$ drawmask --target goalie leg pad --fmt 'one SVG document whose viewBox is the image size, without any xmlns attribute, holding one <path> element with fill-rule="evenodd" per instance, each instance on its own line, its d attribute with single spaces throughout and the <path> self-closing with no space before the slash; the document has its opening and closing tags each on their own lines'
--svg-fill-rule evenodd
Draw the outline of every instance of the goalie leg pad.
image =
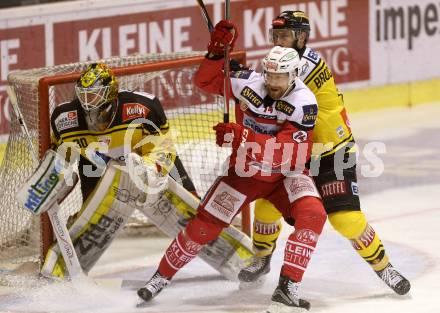
<svg viewBox="0 0 440 313">
<path fill-rule="evenodd" d="M 130 178 L 128 173 L 124 172 L 119 169 L 114 167 L 114 163 L 110 162 L 108 167 L 95 189 L 83 205 L 81 210 L 69 230 L 81 266 L 85 273 L 88 273 L 93 266 L 109 246 L 122 229 L 135 209 L 143 204 L 145 200 L 145 194 L 138 189 L 136 187 Z M 42 270 L 43 275 L 63 278 L 66 274 L 64 262 L 60 254 L 58 244 L 54 244 L 50 249 L 46 257 Z"/>
</svg>

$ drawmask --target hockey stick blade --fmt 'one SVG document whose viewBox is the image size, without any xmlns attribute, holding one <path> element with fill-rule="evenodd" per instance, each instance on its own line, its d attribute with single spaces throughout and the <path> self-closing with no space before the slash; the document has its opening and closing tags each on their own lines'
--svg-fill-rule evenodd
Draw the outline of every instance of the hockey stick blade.
<svg viewBox="0 0 440 313">
<path fill-rule="evenodd" d="M 123 281 L 119 278 L 93 278 L 94 283 L 98 285 L 98 286 L 102 286 L 107 288 L 116 289 L 120 289 L 121 286 Z"/>
<path fill-rule="evenodd" d="M 132 280 L 126 279 L 128 280 L 122 280 L 121 285 L 121 289 L 130 290 L 136 290 L 142 287 L 146 284 L 145 280 Z"/>
</svg>

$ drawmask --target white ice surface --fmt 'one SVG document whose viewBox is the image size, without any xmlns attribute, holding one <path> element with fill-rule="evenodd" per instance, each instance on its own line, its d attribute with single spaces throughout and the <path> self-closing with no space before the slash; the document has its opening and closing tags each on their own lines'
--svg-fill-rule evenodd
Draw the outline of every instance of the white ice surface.
<svg viewBox="0 0 440 313">
<path fill-rule="evenodd" d="M 417 184 L 401 188 L 382 189 L 378 185 L 376 191 L 361 197 L 362 206 L 369 221 L 380 236 L 393 264 L 412 282 L 412 288 L 409 296 L 397 296 L 379 280 L 372 270 L 354 251 L 348 241 L 337 234 L 327 223 L 302 285 L 300 294 L 312 303 L 312 312 L 341 313 L 393 312 L 426 313 L 440 313 L 440 205 L 437 192 L 440 192 L 440 181 L 427 183 L 418 180 Z M 231 312 L 263 312 L 269 303 L 271 295 L 276 285 L 282 260 L 282 248 L 289 233 L 289 226 L 285 225 L 272 264 L 272 270 L 266 281 L 260 288 L 252 290 L 238 290 L 238 283 L 224 280 L 213 270 L 197 258 L 177 274 L 172 283 L 147 307 L 140 309 L 134 308 L 137 301 L 135 291 L 121 290 L 113 278 L 146 279 L 152 273 L 170 239 L 119 239 L 91 273 L 94 278 L 101 278 L 99 285 L 84 282 L 57 284 L 42 284 L 27 280 L 19 287 L 4 291 L 0 298 L 0 312 L 93 312 L 97 313 L 112 312 L 158 312 L 169 313 L 202 312 L 218 313 Z M 370 112 L 367 119 L 363 116 L 352 118 L 353 125 L 359 125 L 357 138 L 381 138 L 378 126 L 365 122 L 365 130 L 361 129 L 364 120 L 381 122 Z M 436 122 L 428 126 L 440 128 L 438 118 L 440 111 L 438 105 L 425 107 L 412 113 L 413 117 L 420 113 L 424 127 L 436 115 Z M 414 124 L 406 135 L 415 134 L 423 129 Z M 396 136 L 402 137 L 403 133 L 393 128 Z M 389 118 L 400 114 L 391 112 Z M 392 132 L 385 132 L 388 139 Z M 408 127 L 408 123 L 404 123 L 401 128 Z"/>
</svg>

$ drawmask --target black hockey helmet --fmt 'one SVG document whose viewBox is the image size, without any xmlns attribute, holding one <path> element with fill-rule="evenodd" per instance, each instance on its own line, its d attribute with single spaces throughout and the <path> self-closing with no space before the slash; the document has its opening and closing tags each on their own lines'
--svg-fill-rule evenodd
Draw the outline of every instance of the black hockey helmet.
<svg viewBox="0 0 440 313">
<path fill-rule="evenodd" d="M 302 11 L 284 11 L 272 21 L 272 27 L 275 29 L 291 29 L 295 31 L 300 30 L 309 33 L 310 31 L 310 24 L 308 16 Z"/>
<path fill-rule="evenodd" d="M 302 11 L 284 11 L 272 21 L 272 27 L 269 31 L 269 36 L 273 43 L 277 41 L 273 37 L 278 35 L 282 37 L 285 30 L 289 30 L 293 33 L 294 37 L 294 41 L 291 48 L 295 48 L 302 55 L 309 37 L 310 31 L 310 24 L 308 16 Z M 305 33 L 304 46 L 298 47 L 298 40 L 300 37 L 301 33 Z"/>
</svg>

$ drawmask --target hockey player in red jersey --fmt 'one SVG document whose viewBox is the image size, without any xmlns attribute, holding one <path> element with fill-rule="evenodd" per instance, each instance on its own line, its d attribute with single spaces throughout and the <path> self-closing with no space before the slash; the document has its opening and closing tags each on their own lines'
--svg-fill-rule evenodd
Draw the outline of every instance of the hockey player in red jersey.
<svg viewBox="0 0 440 313">
<path fill-rule="evenodd" d="M 217 179 L 203 199 L 196 216 L 168 247 L 157 270 L 144 287 L 138 290 L 138 295 L 145 301 L 149 301 L 161 291 L 181 268 L 196 257 L 203 245 L 215 239 L 223 228 L 230 224 L 235 215 L 239 213 L 242 207 L 259 198 L 264 198 L 275 204 L 285 218 L 295 220 L 295 229 L 290 235 L 285 246 L 284 259 L 278 285 L 273 293 L 271 305 L 268 312 L 276 312 L 279 307 L 293 307 L 300 311 L 308 310 L 311 304 L 300 298 L 297 291 L 326 219 L 324 208 L 312 179 L 306 175 L 305 164 L 310 157 L 311 147 L 311 137 L 317 114 L 316 99 L 312 93 L 297 77 L 299 61 L 298 53 L 292 48 L 274 47 L 263 60 L 263 74 L 248 70 L 231 73 L 231 86 L 230 95 L 235 101 L 236 123 L 220 123 L 215 126 L 217 146 L 232 146 L 232 153 L 227 164 L 225 174 Z M 225 44 L 230 44 L 231 49 L 237 37 L 237 31 L 229 21 L 220 21 L 212 32 L 207 55 L 196 74 L 195 83 L 205 91 L 223 95 L 223 57 Z"/>
<path fill-rule="evenodd" d="M 318 52 L 307 46 L 310 29 L 309 19 L 303 11 L 284 11 L 273 20 L 270 32 L 274 45 L 293 48 L 300 54 L 300 68 L 299 79 L 305 83 L 316 96 L 319 112 L 313 134 L 313 142 L 328 147 L 328 150 L 316 149 L 312 155 L 312 159 L 319 159 L 319 173 L 315 173 L 313 178 L 322 198 L 330 223 L 336 231 L 351 242 L 356 251 L 371 267 L 380 278 L 395 292 L 400 295 L 408 294 L 410 287 L 410 283 L 390 262 L 388 256 L 379 236 L 368 222 L 361 209 L 358 191 L 356 168 L 356 160 L 349 168 L 337 169 L 342 162 L 338 161 L 338 155 L 346 160 L 355 160 L 354 141 L 344 105 L 343 98 L 339 92 L 332 74 L 325 61 Z M 259 281 L 266 274 L 270 271 L 270 259 L 275 248 L 277 239 L 281 231 L 281 220 L 282 214 L 269 202 L 264 199 L 258 199 L 255 204 L 253 243 L 255 252 L 254 260 L 248 267 L 243 269 L 238 276 L 241 281 L 247 283 Z M 340 191 L 331 191 L 333 186 L 341 186 Z M 342 172 L 342 179 L 337 176 L 338 171 Z"/>
</svg>

